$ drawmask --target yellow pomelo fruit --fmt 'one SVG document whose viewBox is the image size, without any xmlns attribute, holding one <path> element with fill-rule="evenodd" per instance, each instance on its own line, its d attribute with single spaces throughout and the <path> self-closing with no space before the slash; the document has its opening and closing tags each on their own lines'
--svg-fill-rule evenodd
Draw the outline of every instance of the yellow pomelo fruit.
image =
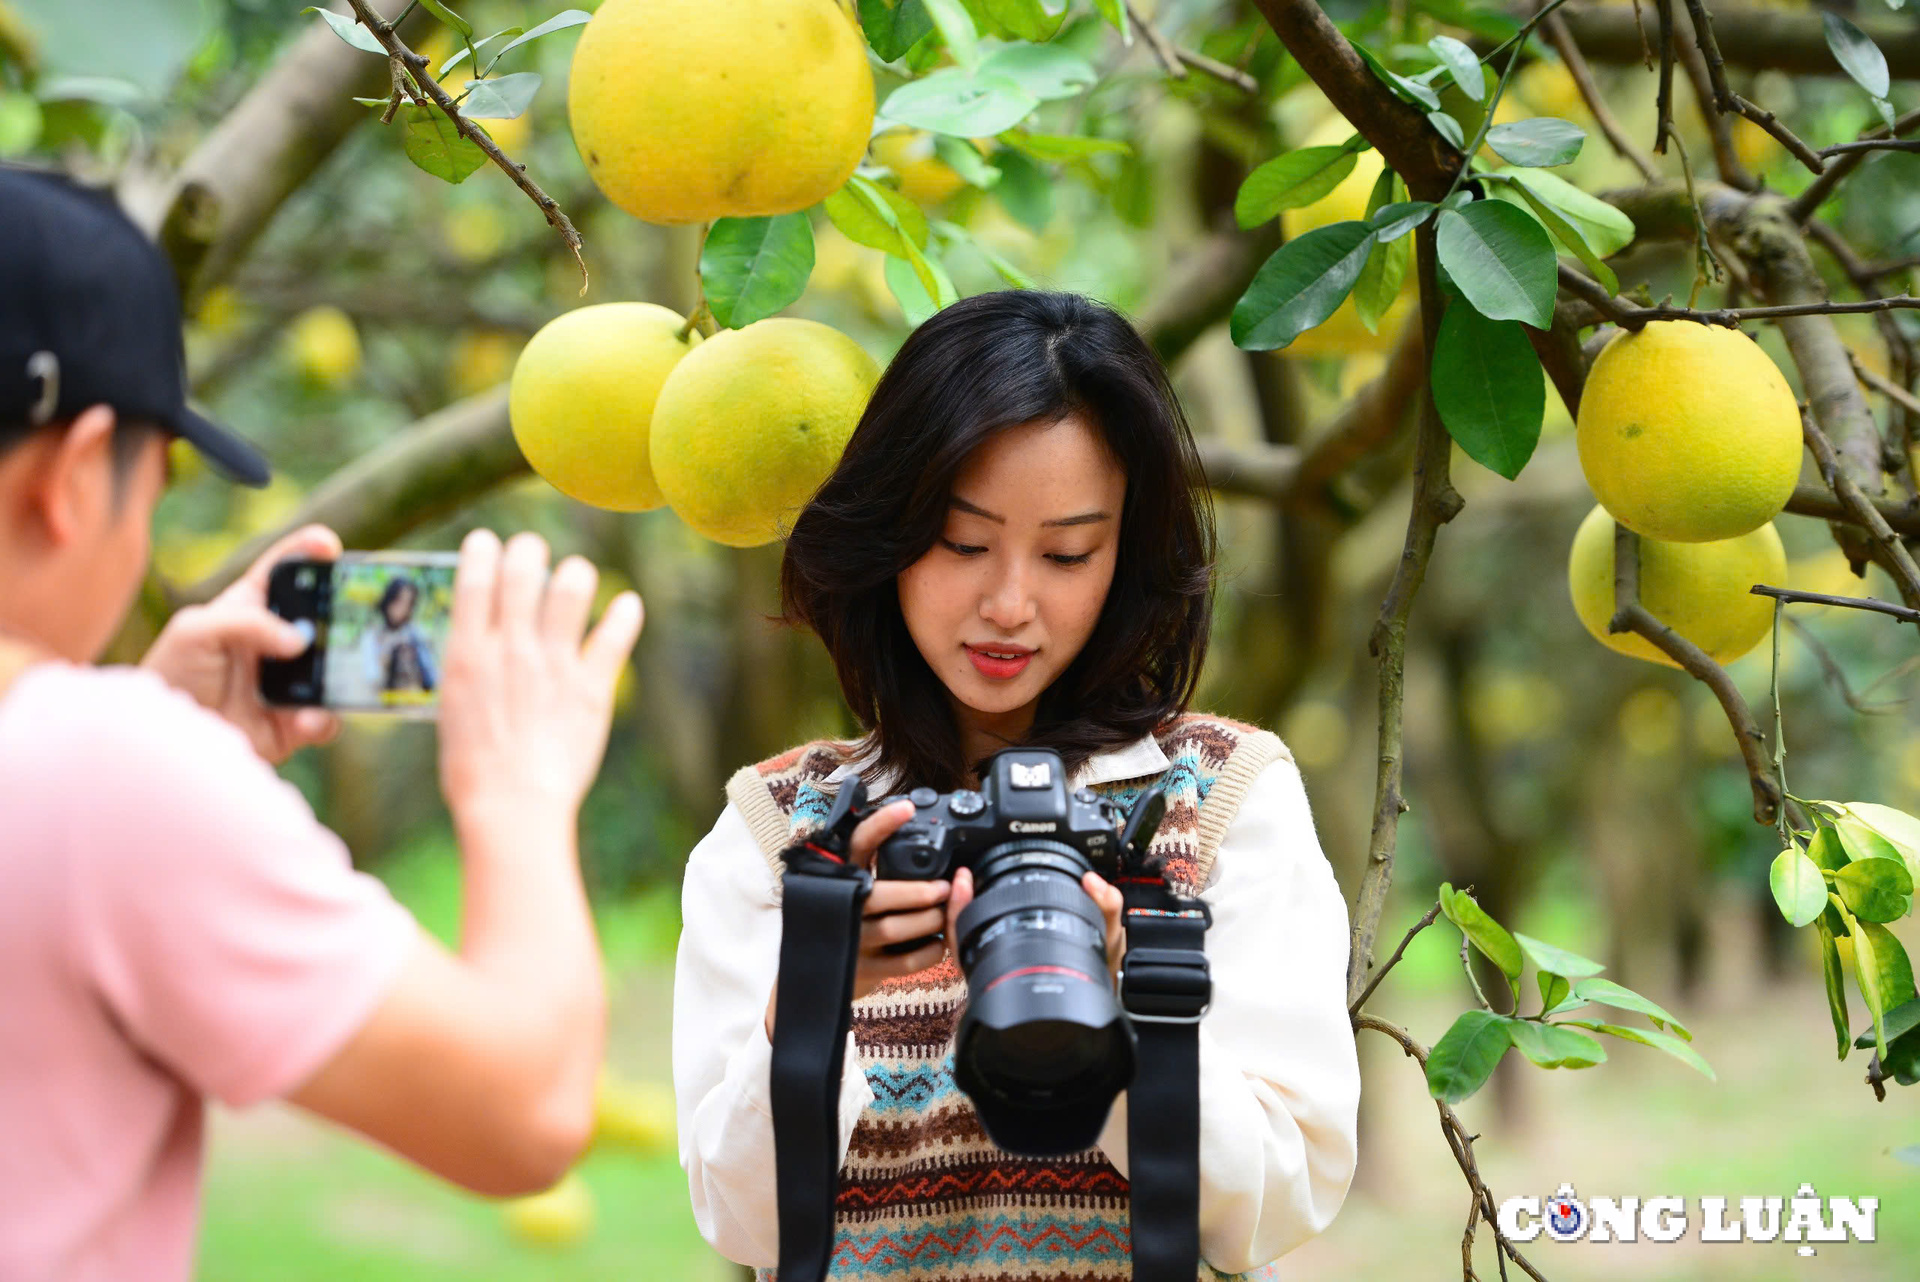
<svg viewBox="0 0 1920 1282">
<path fill-rule="evenodd" d="M 854 340 L 816 321 L 774 317 L 709 339 L 675 368 L 660 393 L 652 421 L 651 450 L 655 476 L 669 505 L 695 532 L 722 544 L 743 547 L 773 542 L 835 467 L 879 377 L 879 366 Z"/>
<path fill-rule="evenodd" d="M 1754 583 L 1782 584 L 1786 574 L 1785 552 L 1775 527 L 1770 522 L 1736 538 L 1712 542 L 1676 543 L 1640 539 L 1639 599 L 1646 610 L 1722 664 L 1742 656 L 1767 636 L 1773 620 L 1773 601 L 1750 593 Z M 1614 522 L 1605 508 L 1596 506 L 1575 534 L 1569 561 L 1569 585 L 1575 611 L 1588 631 L 1604 644 L 1621 653 L 1676 667 L 1670 658 L 1636 633 L 1609 634 L 1606 627 L 1614 612 Z"/>
<path fill-rule="evenodd" d="M 1801 421 L 1792 391 L 1774 363 L 1753 341 L 1735 329 L 1690 322 L 1660 321 L 1617 335 L 1593 362 L 1575 421 L 1578 450 L 1585 476 L 1600 503 L 1627 527 L 1647 537 L 1676 542 L 1727 540 L 1761 527 L 1782 510 L 1799 477 L 1802 447 Z"/>
<path fill-rule="evenodd" d="M 312 381 L 328 387 L 342 387 L 360 370 L 362 350 L 357 328 L 351 318 L 340 308 L 321 304 L 302 313 L 290 325 L 285 338 L 288 351 L 303 374 Z"/>
<path fill-rule="evenodd" d="M 936 156 L 933 135 L 921 130 L 892 130 L 875 139 L 872 146 L 873 157 L 899 177 L 899 192 L 918 205 L 937 205 L 950 197 L 967 184 L 960 175 Z"/>
<path fill-rule="evenodd" d="M 531 467 L 558 490 L 582 502 L 617 511 L 645 511 L 665 502 L 650 463 L 650 427 L 657 397 L 671 370 L 701 342 L 696 330 L 681 338 L 686 321 L 670 309 L 649 303 L 625 302 L 586 306 L 556 317 L 532 337 L 513 366 L 508 403 L 513 434 Z"/>
<path fill-rule="evenodd" d="M 511 1234 L 523 1242 L 550 1248 L 574 1246 L 590 1233 L 595 1219 L 595 1206 L 591 1191 L 577 1172 L 570 1172 L 551 1188 L 539 1194 L 508 1200 L 502 1206 L 502 1216 Z"/>
<path fill-rule="evenodd" d="M 866 153 L 874 114 L 873 82 L 863 37 L 835 0 L 606 0 L 580 37 L 570 72 L 569 107 L 575 143 L 594 181 L 616 205 L 649 222 L 672 224 L 708 221 L 727 216 L 775 215 L 808 208 L 841 187 Z"/>
<path fill-rule="evenodd" d="M 673 1151 L 676 1135 L 675 1103 L 672 1089 L 660 1083 L 626 1081 L 604 1073 L 596 1087 L 595 1143 L 623 1147 L 645 1155 Z"/>
<path fill-rule="evenodd" d="M 1563 62 L 1542 59 L 1528 64 L 1516 74 L 1512 87 L 1519 100 L 1535 114 L 1576 121 L 1587 115 L 1586 104 L 1570 71 Z"/>
<path fill-rule="evenodd" d="M 464 330 L 456 337 L 450 354 L 447 373 L 449 390 L 457 397 L 465 397 L 495 386 L 510 377 L 518 355 L 516 339 L 508 334 L 491 330 Z"/>
</svg>

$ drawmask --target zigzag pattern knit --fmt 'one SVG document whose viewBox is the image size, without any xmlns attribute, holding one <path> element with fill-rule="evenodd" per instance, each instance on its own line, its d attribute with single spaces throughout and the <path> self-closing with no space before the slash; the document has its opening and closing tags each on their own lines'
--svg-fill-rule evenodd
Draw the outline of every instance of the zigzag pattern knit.
<svg viewBox="0 0 1920 1282">
<path fill-rule="evenodd" d="M 874 1100 L 858 1121 L 841 1175 L 831 1277 L 858 1282 L 1113 1282 L 1131 1278 L 1128 1182 L 1097 1148 L 1058 1158 L 1027 1158 L 1007 1153 L 991 1143 L 953 1079 L 953 1035 L 966 998 L 965 978 L 951 958 L 923 973 L 884 984 L 854 1005 L 852 1035 Z M 1219 843 L 1253 777 L 1287 751 L 1272 734 L 1222 718 L 1187 713 L 1155 734 L 1170 763 L 1162 775 L 1091 785 L 1125 807 L 1156 781 L 1167 789 L 1168 809 L 1152 847 L 1185 894 L 1205 888 Z M 817 741 L 738 772 L 727 788 L 766 852 L 776 883 L 782 870 L 777 852 L 824 820 L 834 795 L 823 780 L 846 759 L 848 745 Z M 1201 1263 L 1196 1279 L 1211 1282 L 1224 1277 Z M 761 1270 L 761 1282 L 773 1282 L 773 1270 Z"/>
</svg>

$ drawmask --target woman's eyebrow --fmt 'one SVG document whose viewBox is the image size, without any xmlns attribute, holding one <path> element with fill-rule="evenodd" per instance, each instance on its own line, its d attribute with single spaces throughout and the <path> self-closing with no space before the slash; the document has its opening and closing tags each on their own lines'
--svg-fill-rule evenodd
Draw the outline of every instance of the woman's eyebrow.
<svg viewBox="0 0 1920 1282">
<path fill-rule="evenodd" d="M 1111 514 L 1104 511 L 1094 511 L 1069 517 L 1043 521 L 1043 527 L 1061 527 L 1091 524 L 1111 519 Z M 1005 517 L 988 511 L 958 496 L 952 496 L 949 505 L 960 510 L 1005 525 Z"/>
</svg>

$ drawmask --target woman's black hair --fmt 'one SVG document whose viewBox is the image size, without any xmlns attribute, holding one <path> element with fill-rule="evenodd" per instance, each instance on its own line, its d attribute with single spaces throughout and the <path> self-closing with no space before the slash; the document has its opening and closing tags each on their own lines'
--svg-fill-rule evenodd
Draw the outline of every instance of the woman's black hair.
<svg viewBox="0 0 1920 1282">
<path fill-rule="evenodd" d="M 420 592 L 418 586 L 408 577 L 401 575 L 388 579 L 376 608 L 381 620 L 390 625 L 392 620 L 387 611 L 403 592 L 411 593 L 413 598 L 410 610 L 417 609 L 420 601 Z"/>
<path fill-rule="evenodd" d="M 1025 745 L 1057 749 L 1071 771 L 1097 752 L 1135 741 L 1187 707 L 1197 681 L 1209 639 L 1215 538 L 1211 504 L 1190 431 L 1159 358 L 1127 320 L 1104 305 L 1071 293 L 1006 291 L 970 297 L 941 311 L 911 335 L 881 378 L 839 464 L 794 522 L 780 574 L 785 618 L 818 634 L 833 660 L 844 696 L 877 755 L 868 778 L 896 774 L 904 785 L 956 789 L 979 763 L 966 761 L 946 688 L 919 653 L 901 614 L 895 579 L 932 546 L 944 528 L 956 477 L 969 454 L 995 434 L 1022 424 L 1056 422 L 1077 411 L 1100 433 L 1127 476 L 1116 568 L 1101 614 L 1082 652 L 1042 695 Z"/>
</svg>

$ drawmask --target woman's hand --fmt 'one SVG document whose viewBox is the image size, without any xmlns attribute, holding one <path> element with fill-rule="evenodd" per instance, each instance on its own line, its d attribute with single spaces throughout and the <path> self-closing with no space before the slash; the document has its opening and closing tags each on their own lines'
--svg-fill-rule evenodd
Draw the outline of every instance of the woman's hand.
<svg viewBox="0 0 1920 1282">
<path fill-rule="evenodd" d="M 266 608 L 266 588 L 272 567 L 281 560 L 296 558 L 330 561 L 341 555 L 339 536 L 322 526 L 312 524 L 289 535 L 266 550 L 240 578 L 207 604 L 178 610 L 148 650 L 141 665 L 245 732 L 260 756 L 277 764 L 302 746 L 328 741 L 339 730 L 338 718 L 321 708 L 278 709 L 263 702 L 258 692 L 258 666 L 261 658 L 291 659 L 312 645 L 312 632 L 300 630 Z"/>
<path fill-rule="evenodd" d="M 1123 923 L 1124 898 L 1119 889 L 1096 873 L 1083 873 L 1082 887 L 1101 910 L 1105 920 L 1106 950 L 1109 970 L 1117 984 L 1126 944 Z"/>
<path fill-rule="evenodd" d="M 943 926 L 951 938 L 951 914 L 943 911 L 953 887 L 947 880 L 924 881 L 877 879 L 865 904 L 853 990 L 855 1000 L 866 995 L 884 981 L 912 974 L 938 964 L 947 950 L 946 940 L 940 937 Z M 902 799 L 870 815 L 853 830 L 849 859 L 856 865 L 871 870 L 879 845 L 915 814 L 913 803 Z M 764 1024 L 770 1040 L 773 1033 L 777 986 L 768 1001 Z M 908 952 L 887 952 L 889 948 L 918 940 L 926 941 Z"/>
</svg>

